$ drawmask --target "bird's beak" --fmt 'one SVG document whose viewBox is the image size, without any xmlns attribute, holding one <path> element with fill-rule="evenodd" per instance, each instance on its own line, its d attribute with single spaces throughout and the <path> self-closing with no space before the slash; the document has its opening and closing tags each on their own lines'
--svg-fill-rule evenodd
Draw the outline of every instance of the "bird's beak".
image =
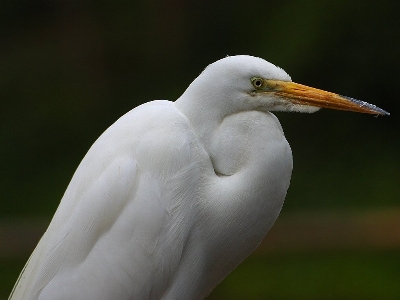
<svg viewBox="0 0 400 300">
<path fill-rule="evenodd" d="M 363 101 L 318 89 L 299 84 L 293 82 L 289 82 L 276 80 L 266 80 L 264 83 L 264 87 L 267 91 L 275 94 L 290 101 L 294 104 L 341 110 L 380 115 L 389 115 L 389 113 L 382 109 L 376 106 Z"/>
</svg>

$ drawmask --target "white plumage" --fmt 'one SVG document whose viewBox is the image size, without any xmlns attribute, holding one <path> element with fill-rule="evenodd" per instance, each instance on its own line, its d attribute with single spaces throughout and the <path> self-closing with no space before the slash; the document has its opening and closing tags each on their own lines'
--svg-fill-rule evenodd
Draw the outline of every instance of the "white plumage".
<svg viewBox="0 0 400 300">
<path fill-rule="evenodd" d="M 278 217 L 289 185 L 292 168 L 292 154 L 278 120 L 269 110 L 278 110 L 314 112 L 320 106 L 380 114 L 385 112 L 375 107 L 359 105 L 347 98 L 340 98 L 348 107 L 338 103 L 340 96 L 294 84 L 283 70 L 259 58 L 247 56 L 235 56 L 222 59 L 208 66 L 177 101 L 154 101 L 141 105 L 123 116 L 102 134 L 89 150 L 76 171 L 46 232 L 28 261 L 10 297 L 11 300 L 30 299 L 89 299 L 202 299 L 228 274 L 256 248 Z M 320 94 L 306 97 L 299 92 L 299 86 Z M 329 104 L 314 101 L 324 97 L 331 96 Z"/>
</svg>

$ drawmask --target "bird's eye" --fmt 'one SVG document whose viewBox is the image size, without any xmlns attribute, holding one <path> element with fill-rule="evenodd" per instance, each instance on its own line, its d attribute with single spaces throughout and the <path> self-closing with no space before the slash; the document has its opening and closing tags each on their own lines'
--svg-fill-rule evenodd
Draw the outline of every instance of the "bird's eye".
<svg viewBox="0 0 400 300">
<path fill-rule="evenodd" d="M 261 78 L 255 77 L 251 79 L 252 84 L 256 89 L 257 87 L 257 89 L 262 87 L 263 85 L 263 79 Z"/>
</svg>

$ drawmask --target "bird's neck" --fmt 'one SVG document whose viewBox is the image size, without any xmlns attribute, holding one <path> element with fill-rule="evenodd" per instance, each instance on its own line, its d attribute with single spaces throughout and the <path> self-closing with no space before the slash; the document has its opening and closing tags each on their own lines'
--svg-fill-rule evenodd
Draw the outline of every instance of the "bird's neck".
<svg viewBox="0 0 400 300">
<path fill-rule="evenodd" d="M 218 126 L 226 116 L 221 114 L 219 107 L 213 107 L 212 101 L 207 101 L 208 97 L 200 97 L 197 95 L 195 96 L 190 93 L 185 93 L 179 98 L 175 102 L 175 106 L 188 120 L 199 139 L 202 142 L 203 146 L 208 144 L 210 137 L 212 133 Z"/>
</svg>

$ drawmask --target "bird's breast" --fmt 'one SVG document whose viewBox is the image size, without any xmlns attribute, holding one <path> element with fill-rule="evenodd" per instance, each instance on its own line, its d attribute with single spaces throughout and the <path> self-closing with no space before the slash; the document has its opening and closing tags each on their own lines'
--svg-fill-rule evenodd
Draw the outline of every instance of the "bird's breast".
<svg viewBox="0 0 400 300">
<path fill-rule="evenodd" d="M 223 278 L 237 266 L 244 259 L 255 250 L 276 220 L 283 204 L 289 184 L 292 170 L 292 157 L 290 147 L 285 138 L 281 127 L 276 117 L 269 113 L 252 111 L 238 113 L 225 118 L 219 126 L 212 132 L 209 142 L 205 147 L 210 156 L 215 172 L 215 176 L 210 177 L 204 189 L 200 189 L 203 201 L 201 205 L 201 214 L 199 218 L 203 234 L 199 234 L 202 244 L 209 248 L 207 264 L 210 268 L 208 280 L 217 282 Z M 218 270 L 214 269 L 215 264 L 219 266 Z"/>
</svg>

